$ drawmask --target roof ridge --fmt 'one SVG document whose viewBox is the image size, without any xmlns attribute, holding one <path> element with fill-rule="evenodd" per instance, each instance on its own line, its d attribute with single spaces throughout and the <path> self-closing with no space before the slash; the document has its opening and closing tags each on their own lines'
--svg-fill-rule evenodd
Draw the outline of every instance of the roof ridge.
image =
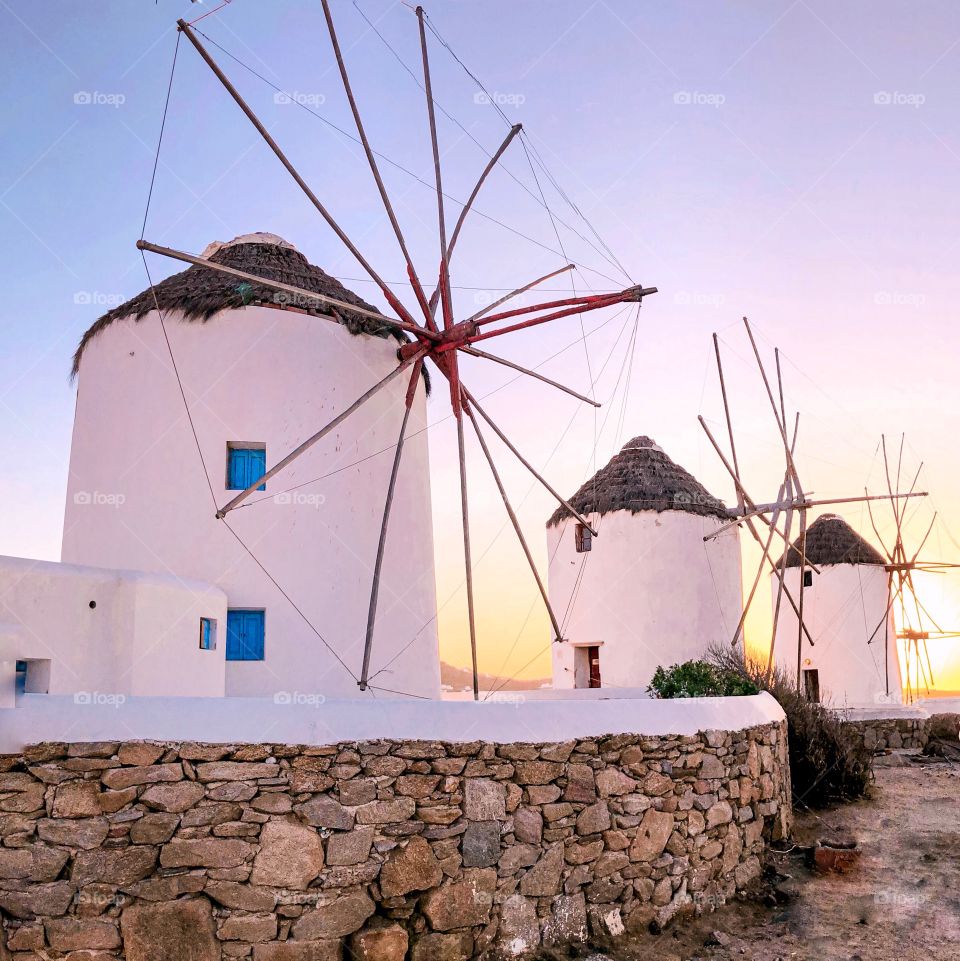
<svg viewBox="0 0 960 961">
<path fill-rule="evenodd" d="M 581 514 L 596 513 L 601 515 L 619 510 L 635 513 L 643 511 L 677 511 L 726 519 L 731 516 L 723 502 L 714 496 L 688 471 L 676 463 L 647 435 L 639 435 L 628 442 L 609 462 L 582 485 L 568 502 Z M 547 525 L 551 527 L 571 515 L 569 509 L 561 505 L 548 520 Z"/>
<path fill-rule="evenodd" d="M 72 376 L 76 376 L 84 350 L 91 340 L 117 320 L 132 317 L 136 322 L 158 307 L 162 311 L 178 311 L 186 321 L 204 322 L 221 311 L 259 304 L 281 307 L 293 306 L 310 313 L 334 316 L 353 334 L 370 334 L 380 337 L 392 337 L 404 343 L 407 339 L 403 333 L 362 315 L 336 309 L 306 298 L 300 300 L 294 295 L 244 281 L 205 266 L 193 265 L 162 280 L 99 317 L 83 334 L 73 358 Z M 311 264 L 303 253 L 274 234 L 242 235 L 227 243 L 216 241 L 207 248 L 219 243 L 208 259 L 331 297 L 369 311 L 378 310 L 317 266 Z"/>
<path fill-rule="evenodd" d="M 817 518 L 806 531 L 805 556 L 807 561 L 819 567 L 840 564 L 885 565 L 887 560 L 839 514 L 827 513 Z M 801 566 L 800 538 L 798 537 L 785 552 L 787 568 Z M 778 567 L 784 560 L 784 554 L 777 561 Z"/>
</svg>

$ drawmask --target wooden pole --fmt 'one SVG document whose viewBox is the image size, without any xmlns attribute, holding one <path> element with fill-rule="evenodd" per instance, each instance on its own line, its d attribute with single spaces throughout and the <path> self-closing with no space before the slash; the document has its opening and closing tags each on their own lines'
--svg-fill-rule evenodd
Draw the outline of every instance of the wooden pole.
<svg viewBox="0 0 960 961">
<path fill-rule="evenodd" d="M 143 240 L 138 240 L 136 244 L 138 249 L 155 253 L 180 261 L 204 267 L 304 299 L 373 319 L 382 323 L 386 326 L 407 331 L 427 339 L 438 340 L 440 336 L 425 330 L 417 324 L 394 319 L 379 313 L 321 294 L 224 265 L 207 258 L 196 256 L 171 248 L 154 244 Z M 332 316 L 320 315 L 325 319 L 341 325 L 340 320 Z"/>
<path fill-rule="evenodd" d="M 518 450 L 478 403 L 466 387 L 463 387 L 463 393 L 472 406 L 490 426 L 501 440 L 537 480 L 586 528 L 590 530 L 592 537 L 597 537 L 598 533 L 591 525 L 588 520 L 554 489 L 549 483 Z"/>
<path fill-rule="evenodd" d="M 797 643 L 797 660 L 798 690 L 800 687 L 799 679 L 802 675 L 803 612 L 804 608 L 806 556 L 807 520 L 807 509 L 801 509 L 799 513 L 800 517 L 800 554 L 801 558 L 800 571 L 798 630 Z"/>
<path fill-rule="evenodd" d="M 752 505 L 752 501 L 734 472 L 732 467 L 713 436 L 701 414 L 698 419 L 708 438 L 728 472 L 742 491 L 747 505 Z M 761 537 L 754 524 L 752 516 L 743 519 L 755 541 L 759 544 L 763 544 Z M 782 578 L 779 579 L 794 612 L 799 616 L 799 610 L 797 604 L 789 590 L 783 584 Z M 770 521 L 765 519 L 767 524 L 786 542 L 788 554 L 791 547 L 789 538 L 777 529 Z M 780 576 L 778 567 L 765 550 L 764 557 L 774 571 Z M 812 637 L 804 625 L 804 631 L 811 646 L 815 646 Z M 792 502 L 783 507 L 793 507 Z"/>
<path fill-rule="evenodd" d="M 803 499 L 803 492 L 792 454 L 789 449 L 789 443 L 786 432 L 786 425 L 781 419 L 773 393 L 748 320 L 745 316 L 743 319 L 748 335 L 774 415 L 784 446 L 787 451 L 788 464 L 798 495 Z"/>
<path fill-rule="evenodd" d="M 780 512 L 779 507 L 771 516 L 771 524 L 768 530 L 766 543 L 762 546 L 763 554 L 746 601 L 743 608 L 731 645 L 736 646 L 744 629 L 746 620 L 754 599 L 755 594 L 764 570 L 764 558 L 769 559 L 769 553 Z M 783 486 L 781 486 L 781 495 L 782 497 Z"/>
<path fill-rule="evenodd" d="M 327 223 L 358 262 L 380 288 L 393 310 L 409 323 L 413 323 L 413 318 L 372 266 L 364 257 L 316 196 L 256 115 L 200 42 L 186 21 L 178 19 L 178 27 L 186 36 L 271 149 Z"/>
<path fill-rule="evenodd" d="M 385 550 L 388 524 L 396 486 L 407 427 L 423 362 L 422 359 L 415 362 L 405 401 L 404 411 L 387 490 L 373 574 L 365 637 L 365 642 L 361 673 L 358 683 L 361 690 L 367 690 L 382 566 Z"/>
<path fill-rule="evenodd" d="M 732 420 L 728 400 L 720 353 L 718 336 L 715 332 L 712 336 L 714 347 L 723 404 L 734 471 L 737 478 L 740 478 L 739 466 L 732 424 Z M 735 485 L 738 507 L 742 513 L 744 507 L 743 495 L 739 487 Z"/>
<path fill-rule="evenodd" d="M 775 648 L 782 597 L 786 586 L 785 584 L 786 568 L 791 548 L 788 546 L 781 558 L 778 575 L 778 586 L 773 618 L 771 641 L 769 650 L 766 677 L 768 686 L 772 676 Z M 784 540 L 790 545 L 790 536 L 793 513 L 792 507 L 788 507 L 785 516 L 785 525 Z M 786 479 L 786 486 L 788 498 L 792 493 L 792 487 L 793 479 L 788 465 Z M 800 678 L 798 674 L 797 683 L 798 691 L 800 688 Z M 800 620 L 800 630 L 805 626 Z"/>
<path fill-rule="evenodd" d="M 561 268 L 536 279 L 525 285 L 511 291 L 481 310 L 470 316 L 465 322 L 472 322 L 488 313 L 505 302 L 562 273 L 575 269 L 575 264 L 569 264 Z"/>
<path fill-rule="evenodd" d="M 378 165 L 366 134 L 352 89 L 337 36 L 328 0 L 321 0 L 328 31 L 344 88 L 365 155 L 382 201 L 405 261 L 409 280 L 423 312 L 428 328 L 437 329 L 423 289 L 415 269 L 399 224 L 381 176 Z"/>
<path fill-rule="evenodd" d="M 754 504 L 740 513 L 734 513 L 734 519 L 708 536 L 714 537 L 749 517 L 761 516 L 776 509 L 783 509 L 789 506 L 797 510 L 825 506 L 854 503 L 861 503 L 879 500 L 890 500 L 890 495 L 865 495 L 859 496 L 828 498 L 796 498 L 789 502 L 780 501 L 775 503 Z M 928 496 L 928 492 L 913 492 L 901 494 L 893 494 L 894 499 L 903 499 Z"/>
<path fill-rule="evenodd" d="M 603 405 L 561 384 L 534 371 L 508 360 L 472 347 L 463 347 L 463 352 L 472 356 L 489 360 L 506 366 L 557 388 L 586 403 L 598 408 Z"/>
<path fill-rule="evenodd" d="M 438 222 L 440 246 L 440 275 L 437 286 L 440 293 L 444 326 L 448 330 L 453 324 L 452 301 L 449 272 L 449 254 L 446 234 L 444 205 L 439 148 L 427 43 L 423 8 L 419 6 L 415 9 L 418 21 L 429 126 L 433 157 L 438 211 Z M 462 433 L 462 423 L 459 429 Z"/>
<path fill-rule="evenodd" d="M 548 595 L 538 571 L 531 552 L 524 536 L 518 519 L 510 502 L 503 483 L 476 418 L 469 403 L 465 399 L 464 408 L 471 420 L 473 427 L 496 483 L 508 515 L 522 548 L 547 611 L 554 633 L 555 640 L 563 641 L 560 625 L 551 606 Z"/>
<path fill-rule="evenodd" d="M 452 257 L 455 246 L 467 215 L 475 199 L 487 178 L 498 161 L 517 134 L 522 130 L 522 124 L 515 124 L 485 167 L 461 211 L 446 249 L 446 257 L 448 265 Z M 430 298 L 429 305 L 431 314 L 435 311 L 441 292 L 441 286 L 438 284 Z"/>
<path fill-rule="evenodd" d="M 368 390 L 352 404 L 326 425 L 283 458 L 273 467 L 246 489 L 238 494 L 217 512 L 216 517 L 220 520 L 229 512 L 241 504 L 247 497 L 288 465 L 346 419 L 368 400 L 397 377 L 405 369 L 423 358 L 427 351 L 423 348 L 419 353 L 403 361 L 386 376 Z"/>
<path fill-rule="evenodd" d="M 470 637 L 474 700 L 479 702 L 479 688 L 473 581 L 466 466 L 462 404 L 455 412 L 457 422 L 462 521 L 468 614 L 469 632 Z"/>
<path fill-rule="evenodd" d="M 884 656 L 885 678 L 885 693 L 888 698 L 890 694 L 889 663 L 889 626 L 890 604 L 889 599 L 884 618 L 885 629 L 884 636 Z M 888 600 L 891 596 L 892 587 L 893 581 L 893 572 L 888 573 Z"/>
</svg>

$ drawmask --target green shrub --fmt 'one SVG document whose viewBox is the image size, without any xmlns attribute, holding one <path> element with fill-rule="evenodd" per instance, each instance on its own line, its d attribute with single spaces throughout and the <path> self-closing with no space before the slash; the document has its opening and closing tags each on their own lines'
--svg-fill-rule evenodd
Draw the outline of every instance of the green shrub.
<svg viewBox="0 0 960 961">
<path fill-rule="evenodd" d="M 759 689 L 752 680 L 741 672 L 720 667 L 702 660 L 697 660 L 667 667 L 658 667 L 648 687 L 648 692 L 659 698 L 676 698 L 693 697 L 749 695 L 758 693 Z"/>
<path fill-rule="evenodd" d="M 760 689 L 768 691 L 778 702 L 786 715 L 788 730 L 788 746 L 794 804 L 815 807 L 838 801 L 849 801 L 864 796 L 872 779 L 872 753 L 837 714 L 821 704 L 808 701 L 802 692 L 797 690 L 795 678 L 776 669 L 767 677 L 766 667 L 753 660 L 744 661 L 742 653 L 727 646 L 711 648 L 708 654 L 709 664 L 723 673 L 734 672 Z"/>
</svg>

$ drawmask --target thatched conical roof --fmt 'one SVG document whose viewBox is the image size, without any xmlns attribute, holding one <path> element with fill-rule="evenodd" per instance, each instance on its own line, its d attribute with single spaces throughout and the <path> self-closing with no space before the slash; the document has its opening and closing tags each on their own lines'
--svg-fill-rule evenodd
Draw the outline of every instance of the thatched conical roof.
<svg viewBox="0 0 960 961">
<path fill-rule="evenodd" d="M 129 317 L 139 320 L 158 305 L 162 311 L 178 311 L 186 320 L 203 322 L 222 310 L 257 304 L 297 307 L 312 313 L 334 315 L 334 310 L 311 300 L 296 304 L 294 296 L 263 286 L 254 285 L 206 267 L 194 265 L 167 278 L 103 315 L 84 333 L 73 359 L 73 375 L 77 374 L 84 349 L 89 342 L 116 320 Z M 241 236 L 228 243 L 213 242 L 202 254 L 216 262 L 338 299 L 368 310 L 377 310 L 318 267 L 309 263 L 305 257 L 290 244 L 273 234 L 257 233 Z M 406 341 L 404 334 L 361 315 L 344 312 L 338 316 L 352 334 L 366 333 Z"/>
<path fill-rule="evenodd" d="M 848 564 L 883 565 L 887 562 L 880 553 L 863 538 L 841 517 L 835 514 L 823 514 L 806 531 L 806 559 L 819 567 L 827 565 Z M 789 550 L 786 565 L 790 567 L 800 566 L 801 560 L 799 537 Z M 777 564 L 782 563 L 782 556 Z"/>
<path fill-rule="evenodd" d="M 568 502 L 582 514 L 596 513 L 604 514 L 622 510 L 634 513 L 645 511 L 679 511 L 728 519 L 730 515 L 723 503 L 712 495 L 686 470 L 671 460 L 653 440 L 645 436 L 638 436 L 629 441 L 616 456 L 581 487 Z M 548 526 L 555 525 L 571 514 L 562 505 L 549 519 Z"/>
</svg>

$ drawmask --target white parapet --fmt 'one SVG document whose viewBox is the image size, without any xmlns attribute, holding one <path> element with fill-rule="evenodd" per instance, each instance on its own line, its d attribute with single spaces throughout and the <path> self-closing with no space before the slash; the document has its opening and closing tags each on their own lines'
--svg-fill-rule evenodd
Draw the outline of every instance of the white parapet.
<svg viewBox="0 0 960 961">
<path fill-rule="evenodd" d="M 213 585 L 172 576 L 0 556 L 0 663 L 23 661 L 27 669 L 22 682 L 27 693 L 85 695 L 89 698 L 140 695 L 172 695 L 220 697 L 224 694 L 224 658 L 227 600 L 223 591 Z M 212 650 L 200 648 L 200 618 L 211 619 L 218 642 Z M 0 680 L 0 697 L 10 697 L 15 679 L 7 669 Z"/>
<path fill-rule="evenodd" d="M 121 696 L 110 701 L 78 699 L 72 696 L 20 695 L 16 710 L 0 712 L 0 753 L 19 752 L 26 744 L 43 741 L 182 740 L 231 743 L 262 742 L 317 744 L 384 739 L 544 743 L 615 734 L 689 735 L 708 730 L 740 730 L 783 720 L 783 711 L 771 695 L 665 700 L 611 696 L 605 699 L 575 699 L 462 702 L 379 698 L 375 700 L 335 699 L 286 690 L 270 698 L 182 698 Z"/>
</svg>

